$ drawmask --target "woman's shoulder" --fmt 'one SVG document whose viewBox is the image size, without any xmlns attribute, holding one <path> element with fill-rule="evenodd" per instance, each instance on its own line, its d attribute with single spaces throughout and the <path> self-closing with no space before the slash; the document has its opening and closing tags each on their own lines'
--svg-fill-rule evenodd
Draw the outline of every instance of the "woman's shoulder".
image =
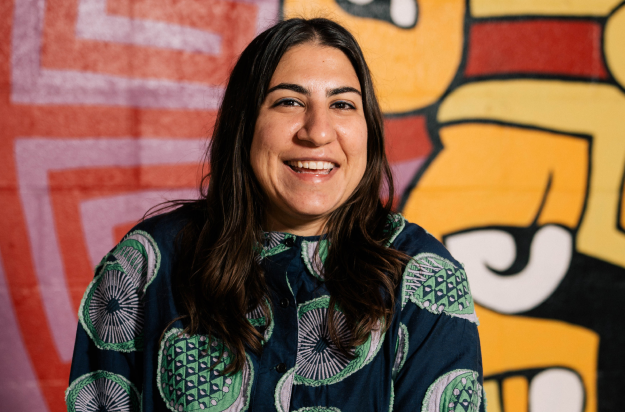
<svg viewBox="0 0 625 412">
<path fill-rule="evenodd" d="M 445 314 L 478 323 L 466 273 L 463 265 L 457 261 L 453 257 L 441 242 L 417 224 L 404 220 L 403 228 L 394 239 L 392 246 L 410 257 L 404 269 L 400 294 L 402 309 L 411 303 L 433 314 Z"/>
<path fill-rule="evenodd" d="M 136 225 L 128 232 L 127 236 L 135 232 L 142 232 L 155 240 L 159 244 L 164 246 L 174 243 L 178 234 L 183 228 L 189 224 L 201 225 L 203 214 L 196 203 L 185 203 L 174 209 L 145 218 Z"/>
<path fill-rule="evenodd" d="M 139 266 L 149 266 L 155 276 L 162 264 L 168 267 L 178 250 L 177 244 L 180 240 L 178 235 L 184 227 L 191 223 L 201 224 L 201 214 L 193 203 L 187 203 L 173 209 L 143 219 L 127 232 L 121 240 L 102 260 L 96 267 L 96 275 L 105 265 L 117 262 L 124 266 L 132 265 L 125 260 L 131 259 L 133 266 L 137 266 L 137 270 L 144 272 L 148 269 Z M 135 256 L 134 260 L 129 258 Z"/>
<path fill-rule="evenodd" d="M 396 232 L 392 237 L 392 247 L 402 252 L 411 257 L 426 253 L 437 255 L 443 258 L 451 261 L 456 265 L 460 265 L 452 256 L 442 243 L 422 227 L 415 223 L 410 222 L 404 218 L 401 214 L 398 213 L 393 215 L 389 220 L 395 222 Z"/>
</svg>

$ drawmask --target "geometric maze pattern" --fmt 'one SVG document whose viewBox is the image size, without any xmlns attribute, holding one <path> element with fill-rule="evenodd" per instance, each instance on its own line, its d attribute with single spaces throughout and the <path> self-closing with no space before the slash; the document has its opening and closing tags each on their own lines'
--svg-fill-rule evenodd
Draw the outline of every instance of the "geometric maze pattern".
<svg viewBox="0 0 625 412">
<path fill-rule="evenodd" d="M 477 322 L 472 298 L 464 269 L 457 268 L 453 263 L 446 259 L 432 253 L 422 253 L 411 259 L 404 272 L 402 288 L 402 308 L 410 301 L 434 314 L 443 313 Z"/>
<path fill-rule="evenodd" d="M 429 387 L 423 402 L 422 412 L 441 412 L 445 411 L 464 412 L 478 412 L 482 398 L 482 388 L 478 381 L 478 373 L 470 370 L 455 370 L 440 377 Z"/>
<path fill-rule="evenodd" d="M 251 386 L 251 377 L 253 373 L 250 359 L 246 357 L 246 362 L 243 370 L 229 375 L 223 375 L 223 371 L 233 360 L 228 351 L 221 341 L 202 335 L 189 336 L 180 329 L 171 329 L 163 339 L 159 355 L 158 374 L 157 378 L 159 390 L 168 408 L 174 411 L 188 411 L 205 410 L 219 412 L 225 411 L 236 412 L 247 408 Z"/>
</svg>

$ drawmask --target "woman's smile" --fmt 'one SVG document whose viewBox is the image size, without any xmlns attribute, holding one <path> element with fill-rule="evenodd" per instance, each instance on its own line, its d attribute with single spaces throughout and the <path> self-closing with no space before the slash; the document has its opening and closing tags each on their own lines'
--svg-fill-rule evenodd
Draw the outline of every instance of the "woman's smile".
<svg viewBox="0 0 625 412">
<path fill-rule="evenodd" d="M 284 163 L 297 173 L 313 174 L 324 175 L 328 175 L 336 166 L 333 162 L 310 160 L 293 160 Z"/>
</svg>

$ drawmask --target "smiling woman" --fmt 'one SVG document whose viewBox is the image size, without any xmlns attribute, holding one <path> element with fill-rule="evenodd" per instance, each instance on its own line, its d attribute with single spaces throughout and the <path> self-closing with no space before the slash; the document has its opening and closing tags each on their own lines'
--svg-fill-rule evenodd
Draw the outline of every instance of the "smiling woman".
<svg viewBox="0 0 625 412">
<path fill-rule="evenodd" d="M 251 150 L 251 162 L 254 173 L 267 199 L 265 230 L 290 232 L 297 235 L 320 235 L 330 213 L 345 203 L 363 177 L 367 161 L 367 124 L 365 119 L 359 80 L 351 63 L 341 50 L 312 43 L 306 43 L 294 47 L 285 53 L 273 74 L 265 100 L 261 106 L 255 127 Z"/>
<path fill-rule="evenodd" d="M 358 411 L 402 409 L 483 411 L 481 361 L 475 314 L 465 272 L 440 243 L 416 225 L 391 212 L 394 185 L 384 150 L 383 122 L 368 68 L 357 42 L 342 26 L 325 19 L 292 19 L 280 23 L 259 35 L 242 53 L 230 76 L 207 155 L 212 171 L 202 179 L 200 200 L 174 202 L 175 210 L 142 221 L 102 260 L 81 304 L 70 386 L 65 394 L 69 410 L 224 411 Z M 385 203 L 380 197 L 384 186 L 387 190 Z"/>
</svg>

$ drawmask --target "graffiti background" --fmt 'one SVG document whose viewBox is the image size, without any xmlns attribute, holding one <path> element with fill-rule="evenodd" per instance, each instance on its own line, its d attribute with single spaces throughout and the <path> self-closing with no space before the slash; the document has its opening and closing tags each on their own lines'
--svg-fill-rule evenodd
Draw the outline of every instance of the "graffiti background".
<svg viewBox="0 0 625 412">
<path fill-rule="evenodd" d="M 194 197 L 198 166 L 232 61 L 255 34 L 285 16 L 321 16 L 333 18 L 348 27 L 360 41 L 372 69 L 386 120 L 388 151 L 398 187 L 398 210 L 439 238 L 467 269 L 481 323 L 485 381 L 489 412 L 552 411 L 621 411 L 625 382 L 625 325 L 620 312 L 625 301 L 625 4 L 614 0 L 208 0 L 10 0 L 0 3 L 0 322 L 1 409 L 16 411 L 63 411 L 79 303 L 97 262 L 150 206 L 167 198 Z"/>
</svg>

